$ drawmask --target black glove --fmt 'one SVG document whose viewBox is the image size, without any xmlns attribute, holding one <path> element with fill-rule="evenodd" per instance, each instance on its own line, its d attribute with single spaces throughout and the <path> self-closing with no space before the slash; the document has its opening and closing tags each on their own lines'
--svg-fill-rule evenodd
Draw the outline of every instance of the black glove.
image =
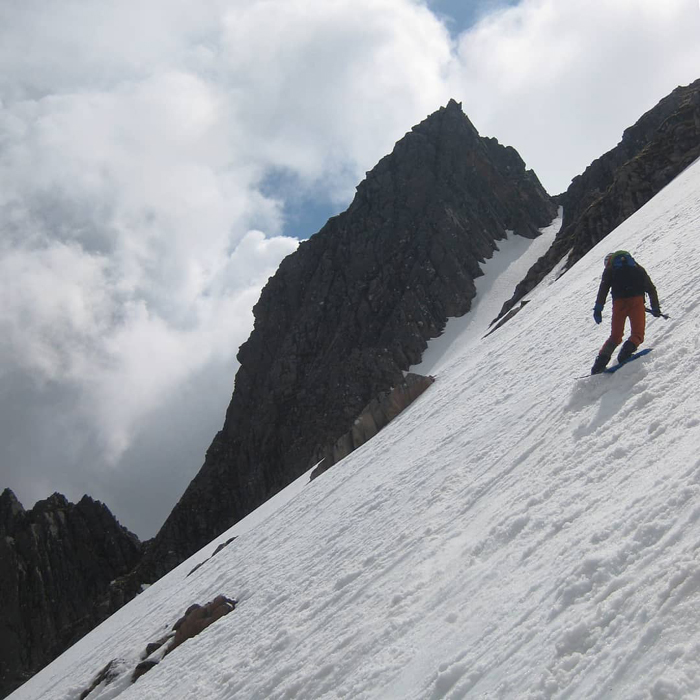
<svg viewBox="0 0 700 700">
<path fill-rule="evenodd" d="M 599 324 L 602 322 L 602 309 L 603 309 L 602 305 L 598 304 L 596 304 L 594 308 L 593 315 L 593 317 L 596 323 Z"/>
<path fill-rule="evenodd" d="M 658 317 L 657 318 L 661 316 L 661 312 L 659 308 L 655 307 L 651 309 L 651 313 L 654 317 Z"/>
</svg>

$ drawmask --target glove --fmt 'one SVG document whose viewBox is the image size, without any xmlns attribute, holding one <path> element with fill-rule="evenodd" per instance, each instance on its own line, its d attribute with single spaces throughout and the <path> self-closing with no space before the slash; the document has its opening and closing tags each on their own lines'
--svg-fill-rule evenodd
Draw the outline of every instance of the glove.
<svg viewBox="0 0 700 700">
<path fill-rule="evenodd" d="M 600 324 L 602 321 L 602 311 L 603 307 L 601 304 L 597 304 L 594 306 L 593 317 L 594 319 L 597 324 Z"/>
<path fill-rule="evenodd" d="M 651 309 L 651 313 L 654 317 L 658 317 L 657 318 L 661 316 L 661 312 L 660 309 L 655 307 Z"/>
</svg>

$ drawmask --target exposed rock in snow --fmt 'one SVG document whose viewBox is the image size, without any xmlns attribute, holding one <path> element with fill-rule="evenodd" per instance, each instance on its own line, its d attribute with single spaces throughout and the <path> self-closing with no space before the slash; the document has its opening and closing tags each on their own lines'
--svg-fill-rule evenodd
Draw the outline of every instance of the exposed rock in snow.
<svg viewBox="0 0 700 700">
<path fill-rule="evenodd" d="M 387 392 L 383 392 L 368 404 L 354 422 L 352 429 L 344 435 L 333 445 L 323 451 L 320 462 L 312 472 L 310 478 L 314 479 L 373 437 L 428 389 L 434 381 L 434 377 L 427 377 L 409 372 L 401 383 Z"/>
<path fill-rule="evenodd" d="M 133 684 L 161 662 L 163 658 L 186 641 L 198 635 L 215 622 L 235 609 L 236 601 L 219 594 L 215 599 L 203 606 L 196 604 L 191 605 L 180 619 L 173 625 L 172 630 L 158 640 L 147 645 L 140 661 L 129 675 L 127 659 L 132 651 L 126 649 L 120 650 L 126 654 L 112 660 L 98 673 L 89 686 L 80 695 L 80 700 L 89 700 L 92 694 L 98 695 L 109 685 L 114 695 L 119 694 L 129 683 Z"/>
</svg>

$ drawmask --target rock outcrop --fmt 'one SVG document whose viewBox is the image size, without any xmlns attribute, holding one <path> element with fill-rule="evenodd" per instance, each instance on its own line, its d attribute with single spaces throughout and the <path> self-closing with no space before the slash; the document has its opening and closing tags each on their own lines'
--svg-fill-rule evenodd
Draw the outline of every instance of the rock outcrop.
<svg viewBox="0 0 700 700">
<path fill-rule="evenodd" d="M 235 541 L 236 537 L 232 537 L 218 546 L 210 557 L 196 565 L 187 575 L 188 577 L 193 574 L 200 569 L 206 564 L 214 557 L 220 552 L 228 546 L 234 541 Z"/>
<path fill-rule="evenodd" d="M 355 420 L 351 429 L 332 445 L 323 450 L 320 455 L 321 459 L 310 475 L 310 479 L 315 479 L 373 437 L 420 396 L 435 381 L 433 377 L 427 377 L 409 372 L 402 382 L 387 392 L 383 392 L 369 403 Z"/>
<path fill-rule="evenodd" d="M 529 270 L 524 280 L 518 285 L 512 298 L 503 305 L 500 317 L 508 312 L 566 257 L 564 270 L 568 270 L 601 240 L 647 202 L 689 165 L 700 156 L 700 79 L 688 86 L 677 88 L 624 132 L 621 142 L 613 149 L 594 161 L 582 174 L 574 179 L 566 192 L 556 198 L 564 207 L 564 217 L 561 229 L 549 251 Z"/>
<path fill-rule="evenodd" d="M 238 353 L 240 365 L 225 423 L 210 447 L 203 466 L 156 537 L 139 573 L 150 580 L 162 575 L 307 470 L 321 451 L 352 429 L 353 421 L 375 397 L 402 382 L 405 370 L 419 361 L 429 339 L 440 334 L 448 317 L 466 314 L 475 295 L 474 279 L 481 274 L 480 263 L 491 256 L 507 230 L 532 239 L 556 214 L 556 207 L 532 171 L 528 171 L 516 151 L 480 134 L 453 100 L 410 131 L 366 177 L 347 211 L 331 220 L 284 261 L 264 289 L 254 310 L 255 328 Z"/>
<path fill-rule="evenodd" d="M 133 683 L 154 667 L 167 655 L 187 640 L 198 635 L 217 620 L 235 610 L 237 601 L 220 594 L 213 600 L 203 606 L 195 603 L 187 609 L 182 617 L 174 624 L 172 631 L 157 641 L 148 644 L 142 656 L 142 660 L 136 667 L 131 676 L 131 682 Z"/>
<path fill-rule="evenodd" d="M 126 659 L 130 655 L 126 649 L 123 657 L 111 660 L 95 677 L 89 686 L 79 695 L 79 700 L 88 700 L 95 691 L 101 691 L 111 685 L 111 697 L 115 697 L 160 663 L 164 657 L 186 641 L 198 635 L 215 622 L 236 609 L 237 601 L 220 594 L 206 605 L 194 604 L 187 609 L 182 617 L 173 625 L 172 630 L 159 639 L 148 644 L 140 656 L 141 660 L 132 671 Z"/>
<path fill-rule="evenodd" d="M 134 591 L 110 592 L 116 579 L 125 575 L 138 564 L 142 552 L 141 544 L 135 536 L 120 525 L 105 505 L 86 496 L 76 504 L 69 503 L 61 494 L 55 494 L 26 512 L 11 490 L 7 489 L 0 495 L 0 637 L 0 698 L 5 696 L 100 622 L 126 599 L 133 597 Z"/>
</svg>

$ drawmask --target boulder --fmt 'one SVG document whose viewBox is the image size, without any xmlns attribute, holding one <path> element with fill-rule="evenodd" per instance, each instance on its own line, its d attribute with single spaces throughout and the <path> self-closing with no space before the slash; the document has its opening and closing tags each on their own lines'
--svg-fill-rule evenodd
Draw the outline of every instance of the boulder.
<svg viewBox="0 0 700 700">
<path fill-rule="evenodd" d="M 215 599 L 203 606 L 196 604 L 190 607 L 182 618 L 177 621 L 173 628 L 176 634 L 168 646 L 166 654 L 172 651 L 187 640 L 196 636 L 216 621 L 234 610 L 236 606 L 236 601 L 219 594 Z"/>
</svg>

